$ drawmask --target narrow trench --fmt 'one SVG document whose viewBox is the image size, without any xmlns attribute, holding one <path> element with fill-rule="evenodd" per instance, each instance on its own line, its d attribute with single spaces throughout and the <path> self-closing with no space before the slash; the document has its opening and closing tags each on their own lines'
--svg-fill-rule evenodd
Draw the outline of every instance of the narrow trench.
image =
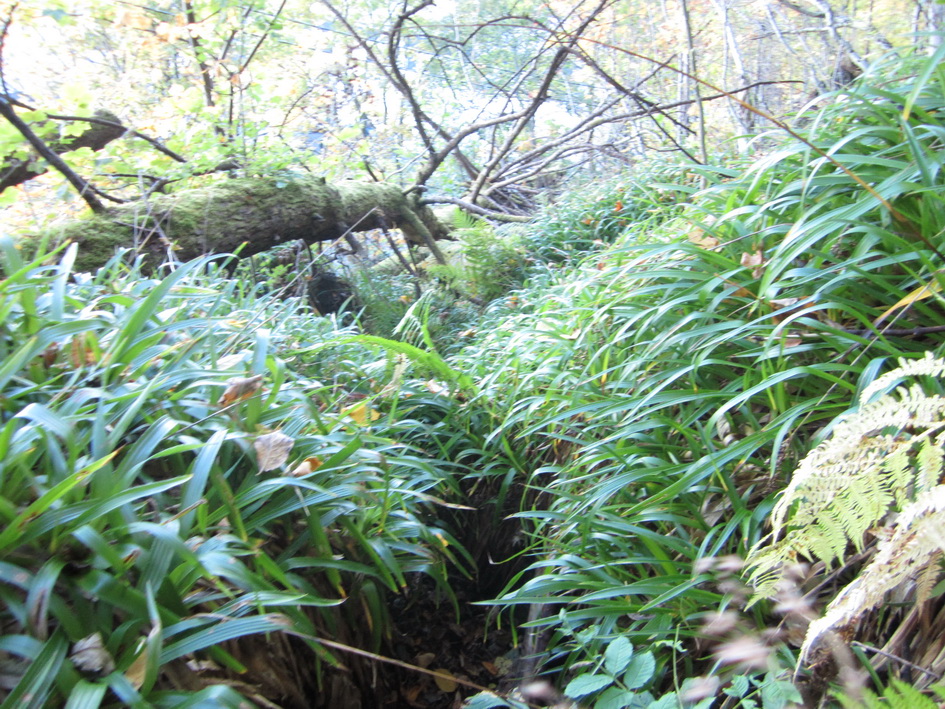
<svg viewBox="0 0 945 709">
<path fill-rule="evenodd" d="M 378 654 L 441 674 L 439 678 L 407 668 L 365 658 L 348 658 L 360 667 L 347 672 L 311 705 L 333 709 L 456 709 L 477 690 L 453 681 L 458 679 L 502 692 L 517 686 L 532 664 L 523 655 L 525 632 L 511 628 L 512 617 L 506 608 L 498 619 L 496 606 L 487 603 L 499 596 L 514 576 L 524 570 L 532 559 L 521 553 L 525 541 L 519 522 L 496 512 L 489 501 L 483 508 L 469 514 L 474 519 L 457 517 L 448 525 L 473 558 L 473 567 L 468 577 L 455 568 L 450 571 L 449 584 L 455 596 L 455 605 L 428 575 L 414 574 L 406 591 L 388 599 L 391 634 Z M 514 623 L 519 626 L 528 618 L 528 606 L 517 608 Z"/>
<path fill-rule="evenodd" d="M 391 617 L 394 634 L 391 650 L 395 659 L 435 671 L 444 671 L 453 677 L 505 692 L 515 686 L 526 672 L 527 662 L 521 652 L 524 634 L 521 629 L 513 630 L 511 622 L 521 626 L 528 614 L 527 607 L 518 607 L 514 620 L 507 608 L 497 618 L 497 607 L 488 602 L 499 597 L 513 578 L 527 567 L 532 559 L 522 554 L 525 538 L 519 521 L 508 517 L 509 509 L 497 514 L 493 500 L 483 498 L 477 511 L 455 519 L 451 527 L 474 561 L 470 579 L 454 569 L 450 575 L 450 585 L 456 597 L 456 605 L 446 598 L 429 577 L 422 577 L 410 593 L 392 602 Z M 443 678 L 439 679 L 398 667 L 394 673 L 397 697 L 391 696 L 377 709 L 455 709 L 476 690 Z"/>
</svg>

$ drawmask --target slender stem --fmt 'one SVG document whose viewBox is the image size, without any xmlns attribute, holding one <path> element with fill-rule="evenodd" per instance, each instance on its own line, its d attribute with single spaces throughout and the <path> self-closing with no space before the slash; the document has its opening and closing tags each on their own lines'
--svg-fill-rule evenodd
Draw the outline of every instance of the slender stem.
<svg viewBox="0 0 945 709">
<path fill-rule="evenodd" d="M 901 657 L 872 646 L 853 640 L 852 645 L 859 648 L 882 656 L 886 658 L 897 662 L 912 669 L 922 672 L 932 677 L 937 680 L 940 680 L 944 677 L 940 674 L 909 661 Z"/>
</svg>

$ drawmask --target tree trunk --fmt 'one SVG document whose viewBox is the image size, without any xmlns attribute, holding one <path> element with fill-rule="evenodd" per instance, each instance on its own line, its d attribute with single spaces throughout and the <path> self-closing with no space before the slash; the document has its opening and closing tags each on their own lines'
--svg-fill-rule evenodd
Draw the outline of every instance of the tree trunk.
<svg viewBox="0 0 945 709">
<path fill-rule="evenodd" d="M 409 242 L 430 247 L 437 259 L 444 260 L 434 240 L 448 236 L 448 230 L 427 207 L 419 206 L 414 196 L 405 196 L 400 188 L 392 184 L 346 181 L 331 185 L 321 178 L 288 179 L 267 177 L 224 180 L 204 187 L 167 195 L 153 195 L 146 201 L 122 205 L 90 218 L 73 221 L 54 229 L 51 235 L 54 241 L 73 240 L 80 244 L 76 267 L 81 270 L 90 270 L 107 262 L 119 248 L 133 248 L 146 256 L 152 264 L 162 263 L 172 253 L 177 260 L 188 260 L 207 253 L 237 253 L 244 258 L 293 240 L 302 240 L 308 243 L 335 240 L 349 233 L 379 228 L 400 228 Z"/>
</svg>

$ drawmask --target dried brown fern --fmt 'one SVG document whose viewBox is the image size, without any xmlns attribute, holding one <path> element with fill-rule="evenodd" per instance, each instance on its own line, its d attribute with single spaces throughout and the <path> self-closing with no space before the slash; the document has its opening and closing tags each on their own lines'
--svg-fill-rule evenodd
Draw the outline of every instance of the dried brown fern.
<svg viewBox="0 0 945 709">
<path fill-rule="evenodd" d="M 801 654 L 803 659 L 829 631 L 848 627 L 866 612 L 882 603 L 886 592 L 917 580 L 926 595 L 940 574 L 936 563 L 945 546 L 945 485 L 941 485 L 945 455 L 945 396 L 927 394 L 918 383 L 901 387 L 870 402 L 872 397 L 906 378 L 920 376 L 945 378 L 945 361 L 928 355 L 920 360 L 905 361 L 864 390 L 859 407 L 836 424 L 831 436 L 803 459 L 772 513 L 772 532 L 751 551 L 748 561 L 757 598 L 772 596 L 781 578 L 781 568 L 802 558 L 823 560 L 827 565 L 844 561 L 851 549 L 861 552 L 874 530 L 881 538 L 871 562 L 831 603 L 822 618 L 810 624 Z"/>
</svg>

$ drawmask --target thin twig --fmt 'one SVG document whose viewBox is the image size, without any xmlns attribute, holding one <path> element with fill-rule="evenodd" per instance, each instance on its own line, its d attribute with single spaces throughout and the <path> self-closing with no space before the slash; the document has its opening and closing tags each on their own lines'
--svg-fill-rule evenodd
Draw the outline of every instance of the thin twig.
<svg viewBox="0 0 945 709">
<path fill-rule="evenodd" d="M 9 91 L 6 84 L 4 72 L 3 54 L 9 29 L 13 21 L 13 16 L 19 5 L 19 2 L 14 2 L 10 8 L 8 15 L 3 24 L 2 30 L 0 30 L 0 85 L 4 95 L 9 95 Z"/>
<path fill-rule="evenodd" d="M 282 0 L 282 2 L 270 21 L 269 25 L 256 44 L 245 61 L 236 73 L 241 74 L 245 71 L 261 46 L 268 36 L 283 10 L 286 4 L 286 0 Z"/>
<path fill-rule="evenodd" d="M 442 204 L 451 204 L 462 207 L 466 211 L 486 217 L 506 222 L 528 223 L 532 219 L 529 217 L 512 215 L 487 209 L 468 201 L 453 197 L 442 195 L 431 195 L 419 201 L 419 205 Z"/>
<path fill-rule="evenodd" d="M 211 76 L 210 69 L 204 60 L 200 57 L 201 51 L 200 42 L 194 34 L 188 32 L 188 39 L 194 54 L 195 59 L 199 68 L 203 86 L 206 105 L 213 108 L 215 104 L 213 97 L 213 82 Z M 184 0 L 185 13 L 187 21 L 190 25 L 194 25 L 198 24 L 196 18 L 192 0 Z"/>
<path fill-rule="evenodd" d="M 76 116 L 53 114 L 45 114 L 50 119 L 71 122 L 86 122 L 91 124 L 124 129 L 127 135 L 145 140 L 158 150 L 179 163 L 187 163 L 188 160 L 166 147 L 157 140 L 125 126 L 123 124 L 98 118 L 86 116 Z M 10 100 L 10 103 L 29 110 L 39 110 L 33 107 L 18 101 L 14 101 Z"/>
<path fill-rule="evenodd" d="M 772 115 L 708 81 L 678 68 L 666 67 L 676 73 L 699 83 L 717 92 L 724 94 L 744 108 L 774 125 L 805 145 L 841 171 L 876 199 L 889 213 L 898 224 L 908 227 L 913 226 L 910 220 L 862 178 L 824 149 L 819 147 L 786 124 Z M 655 63 L 659 62 L 643 54 L 602 41 L 586 37 L 580 37 L 579 39 L 646 61 Z M 945 262 L 945 254 L 923 234 L 913 231 L 912 234 L 921 241 L 941 260 Z"/>
<path fill-rule="evenodd" d="M 924 673 L 932 677 L 936 680 L 943 680 L 943 675 L 909 661 L 901 657 L 872 646 L 863 643 L 858 641 L 853 641 L 851 644 L 855 647 L 874 653 L 895 661 L 910 668 Z"/>
<path fill-rule="evenodd" d="M 339 650 L 372 660 L 395 666 L 442 680 L 445 676 L 442 672 L 430 670 L 395 659 L 333 641 L 288 630 L 287 632 L 333 649 Z M 447 678 L 460 685 L 499 697 L 494 690 L 456 676 L 451 676 Z M 540 705 L 524 702 L 528 706 L 537 709 Z"/>
</svg>

